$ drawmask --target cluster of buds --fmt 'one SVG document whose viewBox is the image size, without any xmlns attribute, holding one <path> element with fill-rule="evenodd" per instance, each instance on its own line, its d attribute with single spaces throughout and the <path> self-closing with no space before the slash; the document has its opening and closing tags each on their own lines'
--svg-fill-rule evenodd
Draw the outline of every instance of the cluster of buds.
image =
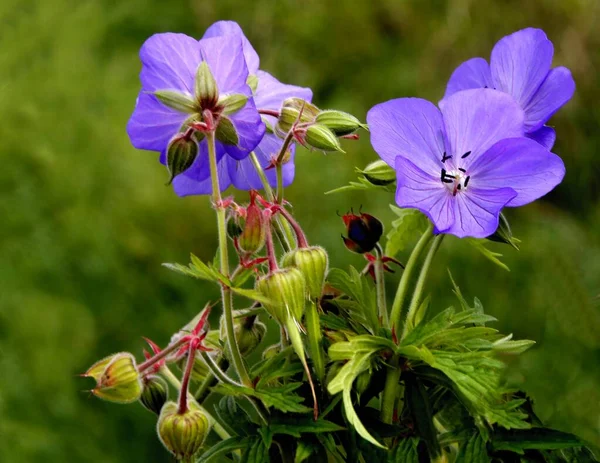
<svg viewBox="0 0 600 463">
<path fill-rule="evenodd" d="M 357 139 L 358 135 L 354 132 L 360 128 L 367 129 L 366 125 L 362 123 L 355 117 L 345 112 L 334 110 L 321 110 L 313 104 L 299 98 L 293 97 L 285 100 L 282 105 L 274 132 L 283 139 L 289 134 L 303 146 L 324 151 L 343 151 L 338 138 Z"/>
<path fill-rule="evenodd" d="M 198 145 L 204 138 L 206 133 L 214 131 L 216 139 L 227 145 L 238 145 L 239 137 L 229 116 L 236 113 L 244 107 L 248 100 L 248 96 L 236 93 L 230 94 L 220 94 L 216 81 L 206 61 L 202 61 L 196 72 L 194 84 L 194 95 L 168 90 L 158 90 L 152 93 L 161 103 L 168 107 L 189 115 L 179 134 L 175 135 L 169 142 L 166 152 L 166 163 L 171 177 L 169 183 L 178 175 L 191 167 L 197 157 L 199 150 Z"/>
</svg>

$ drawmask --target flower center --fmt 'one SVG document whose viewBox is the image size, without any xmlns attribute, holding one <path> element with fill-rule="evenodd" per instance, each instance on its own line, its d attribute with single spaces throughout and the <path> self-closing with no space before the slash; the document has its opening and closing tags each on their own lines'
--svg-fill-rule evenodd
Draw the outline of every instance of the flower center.
<svg viewBox="0 0 600 463">
<path fill-rule="evenodd" d="M 445 187 L 455 196 L 459 192 L 466 190 L 470 180 L 470 176 L 467 174 L 466 170 L 462 168 L 450 170 L 441 169 L 441 180 Z"/>
</svg>

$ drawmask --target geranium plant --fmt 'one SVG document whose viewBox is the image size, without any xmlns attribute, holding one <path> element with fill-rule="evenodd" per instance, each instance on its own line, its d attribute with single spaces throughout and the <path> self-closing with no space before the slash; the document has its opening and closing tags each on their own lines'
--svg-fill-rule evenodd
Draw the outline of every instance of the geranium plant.
<svg viewBox="0 0 600 463">
<path fill-rule="evenodd" d="M 249 462 L 573 462 L 598 461 L 578 437 L 547 428 L 535 415 L 530 398 L 504 384 L 502 355 L 518 355 L 534 344 L 497 331 L 478 298 L 469 303 L 452 278 L 457 307 L 432 307 L 426 293 L 428 272 L 446 235 L 464 238 L 493 260 L 497 258 L 485 246 L 486 239 L 517 245 L 502 209 L 523 206 L 547 194 L 560 183 L 566 172 L 562 160 L 550 151 L 557 135 L 547 124 L 551 116 L 572 97 L 575 87 L 569 71 L 562 67 L 551 69 L 552 45 L 542 30 L 524 29 L 504 38 L 494 47 L 490 63 L 477 57 L 458 66 L 439 105 L 417 98 L 401 98 L 375 105 L 366 115 L 367 124 L 343 111 L 319 109 L 307 88 L 284 84 L 260 68 L 258 55 L 236 23 L 222 21 L 211 26 L 200 41 L 181 34 L 157 34 L 148 39 L 141 49 L 141 89 L 127 130 L 134 147 L 159 152 L 176 195 L 207 195 L 216 212 L 219 246 L 213 261 L 203 262 L 192 254 L 189 265 L 165 264 L 171 270 L 218 285 L 222 294 L 219 303 L 203 301 L 204 309 L 160 347 L 148 338 L 149 349 L 139 361 L 132 353 L 116 353 L 96 363 L 84 374 L 97 382 L 92 392 L 99 398 L 118 403 L 138 402 L 155 414 L 158 437 L 174 458 L 186 462 L 232 461 Z M 362 210 L 342 216 L 347 250 L 364 255 L 365 268 L 331 269 L 327 251 L 309 239 L 293 215 L 283 192 L 293 181 L 297 145 L 316 151 L 343 151 L 343 143 L 368 135 L 378 159 L 360 171 L 359 181 L 338 189 L 371 188 L 395 192 L 393 209 L 398 216 L 384 239 L 384 223 Z M 246 205 L 222 194 L 228 187 L 249 191 Z M 396 250 L 412 242 L 418 238 L 407 262 L 396 260 Z M 264 346 L 268 318 L 280 330 L 270 336 L 279 342 Z M 386 288 L 385 271 L 400 273 L 397 289 Z M 218 312 L 220 325 L 210 330 L 208 318 Z"/>
</svg>

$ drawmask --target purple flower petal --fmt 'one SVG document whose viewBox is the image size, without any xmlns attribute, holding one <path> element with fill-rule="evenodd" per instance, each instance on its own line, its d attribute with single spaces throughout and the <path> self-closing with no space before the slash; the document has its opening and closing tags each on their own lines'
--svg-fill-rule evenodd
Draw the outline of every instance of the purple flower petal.
<svg viewBox="0 0 600 463">
<path fill-rule="evenodd" d="M 217 83 L 218 89 L 220 94 L 229 93 L 241 93 L 250 97 L 251 96 L 251 89 L 246 83 L 248 75 L 248 70 L 243 53 L 242 42 L 240 36 L 218 36 L 220 37 L 207 38 L 201 39 L 199 43 L 201 59 L 207 62 L 214 77 Z"/>
<path fill-rule="evenodd" d="M 397 175 L 396 203 L 401 207 L 410 208 L 415 208 L 426 214 L 434 225 L 436 233 L 442 233 L 449 229 L 454 224 L 454 203 L 452 195 L 441 183 L 439 178 L 430 175 L 406 158 L 399 156 L 395 160 L 395 168 Z"/>
<path fill-rule="evenodd" d="M 487 87 L 492 88 L 494 87 L 488 62 L 484 58 L 473 58 L 461 64 L 453 73 L 449 80 L 444 98 L 446 98 L 455 93 L 462 90 Z"/>
<path fill-rule="evenodd" d="M 518 195 L 510 201 L 506 206 L 515 207 L 525 205 L 545 195 L 561 182 L 565 173 L 565 168 L 561 158 L 548 151 L 539 144 L 527 138 L 513 138 L 500 141 L 492 147 L 482 156 L 469 167 L 473 187 L 501 189 L 507 187 L 516 191 Z M 471 194 L 471 183 L 467 192 Z"/>
<path fill-rule="evenodd" d="M 524 108 L 526 116 L 525 123 L 525 127 L 527 132 L 533 131 L 540 127 L 549 120 L 551 116 L 573 96 L 575 89 L 575 84 L 570 71 L 564 67 L 558 67 L 551 70 L 535 94 Z"/>
<path fill-rule="evenodd" d="M 251 97 L 245 106 L 241 110 L 230 116 L 230 118 L 236 130 L 238 137 L 238 142 L 237 146 L 225 145 L 224 146 L 228 154 L 234 158 L 239 160 L 245 158 L 259 143 L 265 134 L 266 128 L 256 108 L 254 101 Z"/>
<path fill-rule="evenodd" d="M 145 41 L 140 51 L 140 58 L 143 65 L 140 77 L 143 91 L 150 92 L 157 90 L 178 90 L 193 94 L 193 88 L 195 74 L 200 61 L 200 51 L 198 41 L 183 34 L 167 33 L 153 35 Z"/>
<path fill-rule="evenodd" d="M 208 195 L 212 194 L 212 187 L 208 154 L 208 146 L 205 139 L 199 146 L 199 153 L 196 159 L 190 168 L 173 179 L 173 187 L 176 194 L 180 196 L 197 195 Z M 225 153 L 222 147 L 217 144 L 216 152 L 218 161 L 217 166 L 219 177 L 219 184 L 221 192 L 226 190 L 231 184 L 226 163 L 228 158 Z M 164 153 L 160 161 L 164 163 Z"/>
<path fill-rule="evenodd" d="M 548 150 L 551 150 L 555 142 L 556 138 L 556 133 L 554 129 L 548 126 L 543 126 L 534 132 L 528 133 L 527 132 L 526 137 L 531 139 L 537 142 Z"/>
<path fill-rule="evenodd" d="M 246 158 L 238 162 L 231 158 L 228 162 L 229 175 L 233 185 L 237 188 L 242 190 L 259 189 L 263 188 L 262 182 L 250 158 Z M 254 151 L 262 168 L 265 169 L 271 164 L 271 160 L 278 154 L 282 144 L 282 140 L 273 134 L 266 134 L 259 145 Z M 295 172 L 294 159 L 294 148 L 292 145 L 292 155 L 289 161 L 283 165 L 283 184 L 285 188 L 293 182 Z M 275 169 L 264 170 L 269 184 L 275 188 L 277 184 L 276 172 Z"/>
<path fill-rule="evenodd" d="M 283 101 L 288 98 L 295 97 L 303 99 L 310 102 L 312 99 L 312 91 L 308 88 L 284 84 L 278 81 L 275 77 L 264 71 L 258 71 L 256 75 L 259 79 L 257 89 L 254 98 L 257 107 L 263 109 L 280 110 Z"/>
<path fill-rule="evenodd" d="M 443 115 L 448 144 L 447 149 L 456 159 L 469 152 L 471 153 L 460 162 L 465 169 L 494 144 L 501 139 L 522 136 L 524 115 L 522 110 L 510 95 L 490 89 L 473 89 L 459 92 L 440 102 L 441 111 Z M 439 162 L 436 166 L 439 171 Z"/>
<path fill-rule="evenodd" d="M 528 28 L 516 32 L 501 39 L 492 50 L 490 65 L 492 77 L 495 84 L 495 88 L 510 94 L 525 108 L 544 80 L 550 69 L 553 55 L 553 45 L 547 38 L 545 33 L 539 29 Z"/>
<path fill-rule="evenodd" d="M 246 63 L 250 74 L 256 74 L 259 68 L 259 56 L 249 41 L 245 36 L 240 26 L 235 21 L 218 21 L 211 25 L 206 31 L 203 38 L 210 38 L 214 37 L 232 35 L 241 37 L 243 49 L 243 53 L 245 57 Z"/>
<path fill-rule="evenodd" d="M 176 111 L 163 105 L 153 96 L 142 91 L 137 99 L 134 111 L 128 122 L 126 129 L 132 143 L 135 148 L 156 151 L 164 150 L 170 140 L 179 130 L 188 115 Z"/>
<path fill-rule="evenodd" d="M 455 197 L 456 201 L 454 207 L 455 220 L 452 226 L 445 231 L 461 238 L 466 237 L 484 238 L 494 233 L 498 226 L 500 210 L 517 194 L 512 188 L 483 189 L 470 186 L 468 191 L 463 192 Z"/>
<path fill-rule="evenodd" d="M 416 98 L 400 98 L 379 104 L 370 109 L 367 115 L 367 121 L 371 134 L 371 143 L 374 149 L 383 160 L 391 166 L 395 167 L 395 159 L 399 156 L 409 159 L 418 167 L 427 172 L 440 171 L 440 161 L 445 150 L 444 145 L 443 125 L 442 116 L 437 107 L 428 101 Z"/>
</svg>

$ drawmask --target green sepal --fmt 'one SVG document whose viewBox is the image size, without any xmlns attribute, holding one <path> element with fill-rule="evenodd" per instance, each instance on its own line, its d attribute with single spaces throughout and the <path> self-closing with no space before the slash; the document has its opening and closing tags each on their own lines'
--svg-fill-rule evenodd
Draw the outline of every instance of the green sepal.
<svg viewBox="0 0 600 463">
<path fill-rule="evenodd" d="M 197 68 L 194 84 L 195 92 L 195 96 L 198 102 L 203 109 L 212 108 L 217 104 L 219 97 L 219 93 L 217 83 L 213 75 L 207 62 L 203 60 Z"/>
<path fill-rule="evenodd" d="M 304 142 L 311 147 L 323 151 L 338 151 L 344 153 L 344 152 L 335 133 L 324 125 L 318 124 L 311 124 L 306 130 L 304 137 Z"/>
<path fill-rule="evenodd" d="M 198 109 L 196 104 L 190 95 L 170 90 L 158 90 L 151 93 L 162 103 L 162 104 L 170 108 L 183 113 L 190 114 L 196 113 Z"/>
<path fill-rule="evenodd" d="M 237 146 L 239 142 L 239 138 L 237 132 L 233 123 L 228 117 L 222 116 L 219 120 L 215 134 L 217 140 L 225 144 Z"/>
<path fill-rule="evenodd" d="M 332 131 L 338 136 L 342 136 L 350 134 L 356 131 L 357 129 L 362 128 L 367 129 L 366 125 L 362 123 L 355 117 L 351 114 L 335 110 L 323 110 L 316 117 L 315 122 L 324 125 Z"/>
<path fill-rule="evenodd" d="M 223 114 L 228 115 L 234 114 L 240 110 L 245 106 L 248 101 L 249 97 L 243 94 L 235 93 L 233 94 L 223 95 L 219 97 L 218 106 L 223 106 Z"/>
</svg>

